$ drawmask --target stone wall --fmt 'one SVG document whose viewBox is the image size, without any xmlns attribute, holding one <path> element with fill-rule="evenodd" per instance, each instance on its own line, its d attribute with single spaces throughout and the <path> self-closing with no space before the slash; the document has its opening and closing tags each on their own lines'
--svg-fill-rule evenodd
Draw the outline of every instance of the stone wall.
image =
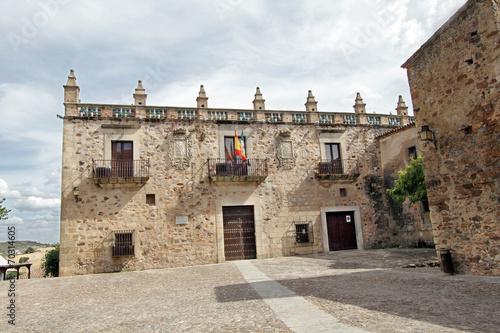
<svg viewBox="0 0 500 333">
<path fill-rule="evenodd" d="M 159 268 L 224 262 L 226 258 L 225 239 L 224 213 L 228 206 L 252 206 L 256 257 L 264 258 L 324 252 L 337 247 L 328 241 L 343 233 L 327 225 L 343 225 L 351 234 L 339 240 L 350 239 L 350 243 L 339 248 L 372 248 L 387 245 L 379 240 L 392 234 L 384 198 L 383 178 L 377 151 L 376 137 L 390 130 L 413 121 L 400 95 L 396 115 L 366 114 L 366 106 L 358 92 L 355 103 L 355 113 L 318 112 L 315 98 L 309 90 L 305 112 L 265 110 L 264 100 L 258 87 L 254 102 L 255 110 L 209 109 L 205 90 L 201 85 L 196 108 L 146 106 L 147 95 L 140 80 L 133 96 L 135 103 L 131 105 L 81 104 L 75 74 L 71 69 L 65 89 L 65 113 L 63 131 L 60 274 L 67 275 Z M 225 137 L 234 137 L 235 132 L 245 137 L 246 155 L 254 166 L 247 165 L 249 170 L 257 165 L 263 166 L 259 174 L 246 175 L 226 174 L 216 169 L 226 166 Z M 341 170 L 320 172 L 320 167 L 327 157 L 325 146 L 340 146 Z M 113 164 L 112 158 L 124 144 L 132 142 L 133 167 Z M 299 223 L 308 225 L 309 242 L 300 240 L 295 226 Z M 126 251 L 120 254 L 113 252 L 120 248 L 114 243 L 125 238 Z M 243 171 L 241 164 L 230 167 Z M 339 216 L 342 221 L 331 221 Z M 333 170 L 333 163 L 326 163 Z"/>
<path fill-rule="evenodd" d="M 410 205 L 408 200 L 402 203 L 395 202 L 391 197 L 386 194 L 386 190 L 393 188 L 395 180 L 398 180 L 398 172 L 406 169 L 408 165 L 410 158 L 421 155 L 418 147 L 417 136 L 417 132 L 414 123 L 388 132 L 378 137 L 377 136 L 381 168 L 383 176 L 383 190 L 384 194 L 383 199 L 388 210 L 389 220 L 389 228 L 392 232 L 385 235 L 386 239 L 380 238 L 378 242 L 383 241 L 385 246 L 425 247 L 434 245 L 429 213 L 425 208 L 423 203 L 418 203 Z"/>
<path fill-rule="evenodd" d="M 388 130 L 388 126 L 245 123 L 235 122 L 135 119 L 85 119 L 81 117 L 66 117 L 64 121 L 64 137 L 61 225 L 61 275 L 83 274 L 127 270 L 136 270 L 224 262 L 222 207 L 229 205 L 254 205 L 255 211 L 257 258 L 322 252 L 324 248 L 324 234 L 320 209 L 327 207 L 358 207 L 361 242 L 364 248 L 380 247 L 377 240 L 386 210 L 373 199 L 382 196 L 382 179 L 376 154 L 375 137 Z M 268 177 L 262 182 L 212 182 L 208 175 L 207 159 L 221 157 L 220 137 L 236 130 L 238 134 L 244 130 L 249 158 L 268 159 Z M 130 140 L 134 142 L 134 158 L 148 159 L 151 167 L 150 179 L 140 187 L 128 187 L 124 185 L 97 186 L 92 177 L 92 160 L 110 159 L 110 143 L 114 140 Z M 316 178 L 320 158 L 321 142 L 325 140 L 333 140 L 342 146 L 342 158 L 351 159 L 358 165 L 359 176 L 350 182 L 324 182 Z M 191 144 L 191 159 L 188 167 L 181 171 L 173 165 L 170 144 L 175 131 L 182 129 Z M 113 231 L 134 230 L 135 257 L 112 258 Z M 284 132 L 290 132 L 296 146 L 295 166 L 287 170 L 280 165 L 277 156 L 277 138 Z M 311 222 L 314 242 L 306 245 L 295 244 L 294 222 Z M 155 194 L 156 201 L 153 207 L 146 203 L 146 194 Z M 176 216 L 188 216 L 188 223 L 183 225 L 176 224 Z M 80 192 L 77 203 L 72 191 L 77 186 Z"/>
<path fill-rule="evenodd" d="M 499 172 L 500 168 L 500 136 L 498 123 L 500 116 L 498 99 L 500 94 L 500 60 L 499 5 L 497 0 L 471 0 L 466 3 L 448 22 L 402 66 L 407 68 L 417 127 L 427 125 L 436 132 L 437 150 L 431 142 L 421 144 L 436 248 L 451 247 L 456 270 L 475 274 L 500 275 L 500 256 L 499 252 L 500 190 Z"/>
</svg>

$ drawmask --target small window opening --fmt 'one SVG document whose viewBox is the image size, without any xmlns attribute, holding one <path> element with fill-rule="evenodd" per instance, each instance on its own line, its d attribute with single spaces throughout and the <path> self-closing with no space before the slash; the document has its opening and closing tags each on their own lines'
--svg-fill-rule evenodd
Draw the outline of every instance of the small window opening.
<svg viewBox="0 0 500 333">
<path fill-rule="evenodd" d="M 345 188 L 341 188 L 340 191 L 340 195 L 341 197 L 345 197 L 347 196 L 347 192 Z"/>
<path fill-rule="evenodd" d="M 142 102 L 137 103 L 140 105 L 142 105 Z"/>
<path fill-rule="evenodd" d="M 460 130 L 461 130 L 465 133 L 463 134 L 472 134 L 472 126 L 468 125 L 464 125 Z"/>
<path fill-rule="evenodd" d="M 203 103 L 201 106 L 203 109 L 205 107 Z"/>
<path fill-rule="evenodd" d="M 411 159 L 416 159 L 417 157 L 417 151 L 415 146 L 410 146 L 412 147 L 408 147 L 408 157 L 411 161 Z"/>
<path fill-rule="evenodd" d="M 259 110 L 263 109 L 261 108 L 263 107 L 259 107 Z"/>
<path fill-rule="evenodd" d="M 475 31 L 470 33 L 470 43 L 478 43 L 480 40 L 480 36 L 479 36 L 477 31 Z"/>
<path fill-rule="evenodd" d="M 146 194 L 146 204 L 151 206 L 155 206 L 155 194 Z"/>
<path fill-rule="evenodd" d="M 422 205 L 423 205 L 424 212 L 430 212 L 429 205 L 428 201 L 422 201 Z"/>
</svg>

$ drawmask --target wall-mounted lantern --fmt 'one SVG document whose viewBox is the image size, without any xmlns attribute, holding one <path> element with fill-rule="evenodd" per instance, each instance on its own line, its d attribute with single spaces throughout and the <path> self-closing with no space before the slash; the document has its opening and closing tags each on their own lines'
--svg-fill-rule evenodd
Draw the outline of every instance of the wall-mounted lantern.
<svg viewBox="0 0 500 333">
<path fill-rule="evenodd" d="M 80 192 L 78 187 L 74 187 L 73 190 L 73 194 L 75 197 L 76 202 L 80 201 L 79 200 L 79 196 Z"/>
<path fill-rule="evenodd" d="M 437 152 L 437 141 L 435 138 L 435 131 L 429 129 L 429 126 L 425 125 L 426 126 L 422 126 L 421 130 L 419 133 L 418 131 L 419 137 L 422 141 L 429 141 L 434 143 L 435 149 Z"/>
</svg>

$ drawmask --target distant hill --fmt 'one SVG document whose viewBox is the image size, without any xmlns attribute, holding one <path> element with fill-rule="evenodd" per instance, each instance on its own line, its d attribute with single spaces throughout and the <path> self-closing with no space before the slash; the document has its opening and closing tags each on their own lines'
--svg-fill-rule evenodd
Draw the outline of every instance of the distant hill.
<svg viewBox="0 0 500 333">
<path fill-rule="evenodd" d="M 22 253 L 30 246 L 35 249 L 51 247 L 55 245 L 49 244 L 41 243 L 34 241 L 15 241 L 15 249 Z M 0 255 L 1 255 L 5 258 L 7 254 L 8 248 L 8 242 L 0 242 Z"/>
</svg>

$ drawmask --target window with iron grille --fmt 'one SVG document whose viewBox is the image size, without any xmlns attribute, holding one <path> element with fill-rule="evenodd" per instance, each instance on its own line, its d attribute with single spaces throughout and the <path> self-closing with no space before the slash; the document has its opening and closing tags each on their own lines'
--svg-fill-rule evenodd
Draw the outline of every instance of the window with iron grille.
<svg viewBox="0 0 500 333">
<path fill-rule="evenodd" d="M 113 257 L 128 256 L 133 256 L 134 254 L 133 230 L 123 230 L 119 231 L 114 231 L 114 243 L 113 247 L 112 252 Z"/>
<path fill-rule="evenodd" d="M 296 242 L 301 244 L 310 243 L 311 241 L 310 233 L 312 231 L 309 223 L 297 223 L 295 224 Z"/>
</svg>

